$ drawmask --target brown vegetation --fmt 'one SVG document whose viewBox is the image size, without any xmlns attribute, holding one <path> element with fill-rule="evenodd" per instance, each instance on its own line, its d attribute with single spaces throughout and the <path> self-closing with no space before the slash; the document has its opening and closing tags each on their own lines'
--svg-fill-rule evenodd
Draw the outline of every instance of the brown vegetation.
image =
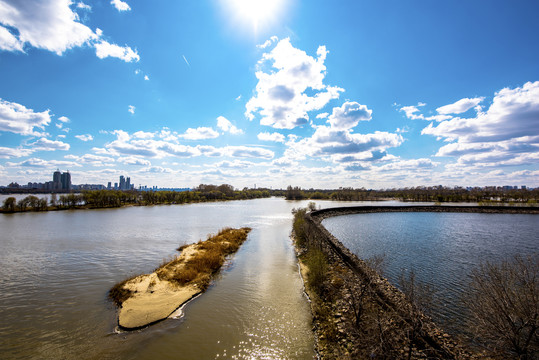
<svg viewBox="0 0 539 360">
<path fill-rule="evenodd" d="M 510 261 L 503 261 L 499 263 L 484 263 L 472 273 L 469 295 L 466 302 L 472 314 L 471 328 L 478 341 L 484 345 L 487 353 L 494 358 L 507 359 L 539 359 L 539 257 L 535 254 L 525 258 L 518 256 Z"/>
<path fill-rule="evenodd" d="M 308 269 L 304 271 L 306 290 L 310 297 L 317 342 L 317 350 L 321 358 L 336 359 L 422 359 L 426 358 L 463 359 L 471 358 L 470 354 L 441 330 L 421 311 L 424 307 L 423 287 L 419 286 L 413 274 L 406 277 L 406 296 L 390 284 L 375 271 L 383 267 L 383 257 L 364 261 L 358 259 L 342 249 L 338 250 L 338 241 L 332 242 L 320 228 L 315 229 L 309 214 L 302 210 L 295 210 L 294 230 L 296 237 L 296 244 L 300 261 Z"/>
<path fill-rule="evenodd" d="M 179 247 L 182 254 L 170 261 L 166 261 L 154 271 L 160 281 L 167 281 L 175 286 L 184 287 L 184 286 L 193 285 L 203 291 L 208 287 L 212 275 L 218 271 L 224 263 L 227 256 L 237 251 L 241 245 L 247 238 L 250 228 L 245 227 L 240 229 L 225 228 L 215 235 L 211 236 L 205 241 L 199 241 L 198 243 Z M 133 277 L 117 284 L 110 290 L 109 295 L 116 304 L 120 305 L 126 300 L 135 294 L 124 285 L 138 277 Z"/>
</svg>

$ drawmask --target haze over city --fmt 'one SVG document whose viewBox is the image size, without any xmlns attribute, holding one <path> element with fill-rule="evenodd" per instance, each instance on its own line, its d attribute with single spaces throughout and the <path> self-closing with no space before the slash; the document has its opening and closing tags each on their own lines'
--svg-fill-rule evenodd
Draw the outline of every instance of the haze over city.
<svg viewBox="0 0 539 360">
<path fill-rule="evenodd" d="M 375 189 L 423 185 L 466 186 L 510 185 L 539 187 L 539 48 L 537 44 L 539 4 L 535 1 L 408 2 L 246 1 L 136 1 L 0 0 L 0 184 L 50 181 L 53 170 L 69 171 L 75 184 L 104 184 L 125 174 L 137 183 L 167 187 L 189 187 L 204 183 L 283 188 L 290 184 L 313 188 L 363 187 Z"/>
</svg>

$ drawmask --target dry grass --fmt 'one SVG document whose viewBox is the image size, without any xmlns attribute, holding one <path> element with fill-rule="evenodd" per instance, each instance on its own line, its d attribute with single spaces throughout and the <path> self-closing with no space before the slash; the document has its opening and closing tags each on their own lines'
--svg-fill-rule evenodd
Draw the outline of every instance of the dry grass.
<svg viewBox="0 0 539 360">
<path fill-rule="evenodd" d="M 203 290 L 207 289 L 211 280 L 211 276 L 217 272 L 225 262 L 227 256 L 237 251 L 241 245 L 247 238 L 250 228 L 243 228 L 239 229 L 225 228 L 217 234 L 212 236 L 208 236 L 207 240 L 193 244 L 181 246 L 178 250 L 183 252 L 184 250 L 192 255 L 181 256 L 171 259 L 164 259 L 160 266 L 154 270 L 160 280 L 164 281 L 168 281 L 179 286 L 195 285 L 199 288 Z M 125 284 L 135 278 L 133 277 L 117 284 L 110 290 L 109 297 L 119 306 L 134 293 L 124 287 Z M 193 246 L 193 250 L 189 249 Z"/>
<path fill-rule="evenodd" d="M 124 285 L 128 282 L 141 275 L 135 275 L 116 284 L 110 289 L 108 295 L 111 300 L 118 306 L 119 306 L 126 300 L 133 295 L 133 291 L 125 288 Z"/>
</svg>

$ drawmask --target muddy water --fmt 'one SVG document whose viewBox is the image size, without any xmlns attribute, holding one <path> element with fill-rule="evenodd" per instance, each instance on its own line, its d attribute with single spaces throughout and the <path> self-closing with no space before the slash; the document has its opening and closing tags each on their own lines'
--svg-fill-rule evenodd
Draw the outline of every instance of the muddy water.
<svg viewBox="0 0 539 360">
<path fill-rule="evenodd" d="M 257 200 L 171 206 L 139 207 L 105 210 L 88 210 L 0 215 L 0 359 L 33 359 L 54 358 L 77 359 L 140 359 L 281 358 L 310 359 L 314 356 L 310 309 L 302 289 L 302 285 L 289 235 L 291 228 L 291 208 L 305 206 L 307 202 L 290 202 L 276 198 Z M 150 272 L 162 261 L 173 256 L 178 245 L 195 242 L 227 226 L 234 227 L 250 226 L 252 230 L 247 241 L 231 259 L 206 293 L 187 304 L 177 316 L 141 330 L 132 332 L 118 332 L 116 328 L 116 310 L 107 298 L 107 291 L 115 283 L 131 275 Z M 331 202 L 323 202 L 324 207 L 338 205 Z"/>
</svg>

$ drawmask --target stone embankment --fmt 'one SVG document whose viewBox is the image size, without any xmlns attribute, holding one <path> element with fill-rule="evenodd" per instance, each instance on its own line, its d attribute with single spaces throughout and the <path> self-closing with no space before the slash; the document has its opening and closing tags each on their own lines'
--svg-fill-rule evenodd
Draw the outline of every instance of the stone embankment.
<svg viewBox="0 0 539 360">
<path fill-rule="evenodd" d="M 306 290 L 311 299 L 317 343 L 317 350 L 321 358 L 365 358 L 420 359 L 432 358 L 441 359 L 468 359 L 478 357 L 435 325 L 433 321 L 422 313 L 420 307 L 379 274 L 365 262 L 352 253 L 321 224 L 322 220 L 328 217 L 348 214 L 382 212 L 445 212 L 488 213 L 524 213 L 539 214 L 539 208 L 516 207 L 440 206 L 364 206 L 356 207 L 329 208 L 304 214 L 302 223 L 304 238 L 301 242 L 296 239 L 297 250 L 302 266 L 308 266 L 308 254 L 314 250 L 324 254 L 327 266 L 324 283 L 316 288 L 309 286 L 309 269 L 304 271 L 306 279 Z"/>
</svg>

